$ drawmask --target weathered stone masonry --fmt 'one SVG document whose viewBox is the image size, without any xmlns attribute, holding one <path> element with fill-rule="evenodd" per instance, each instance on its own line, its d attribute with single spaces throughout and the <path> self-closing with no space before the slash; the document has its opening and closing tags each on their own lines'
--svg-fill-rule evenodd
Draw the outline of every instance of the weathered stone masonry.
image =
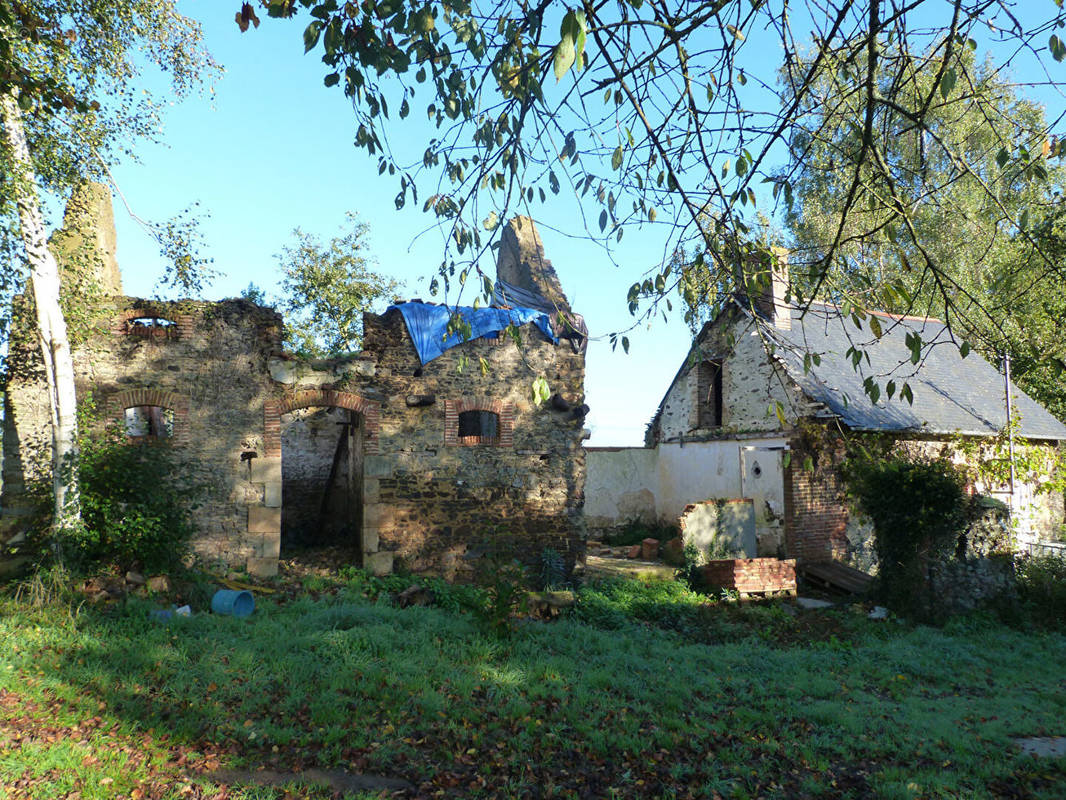
<svg viewBox="0 0 1066 800">
<path fill-rule="evenodd" d="M 343 449 L 336 436 L 350 436 L 345 474 L 350 498 L 338 506 L 354 517 L 332 526 L 367 567 L 384 573 L 399 567 L 461 577 L 475 570 L 478 556 L 501 548 L 534 566 L 546 546 L 561 552 L 570 566 L 584 558 L 582 509 L 585 469 L 583 448 L 584 352 L 565 340 L 555 345 L 531 324 L 521 327 L 521 346 L 505 336 L 462 343 L 422 367 L 400 312 L 364 316 L 364 352 L 332 361 L 301 362 L 281 352 L 281 319 L 274 311 L 245 301 L 158 303 L 124 296 L 102 299 L 93 322 L 74 349 L 79 398 L 94 400 L 98 424 L 125 424 L 127 408 L 164 408 L 172 421 L 170 441 L 194 479 L 211 490 L 197 508 L 194 552 L 203 561 L 266 575 L 276 572 L 283 530 L 304 530 L 328 523 L 327 481 L 315 489 Z M 23 533 L 29 512 L 27 486 L 48 474 L 50 445 L 49 410 L 42 369 L 30 323 L 13 328 L 6 397 L 0 541 L 10 541 Z M 510 235 L 509 258 L 530 265 L 524 289 L 543 295 L 553 292 L 565 301 L 535 231 L 521 223 Z M 472 411 L 496 415 L 494 436 L 460 435 L 459 416 Z M 533 403 L 531 385 L 538 375 L 576 412 Z M 321 442 L 307 442 L 308 419 L 314 421 Z M 26 316 L 25 300 L 16 309 Z"/>
<path fill-rule="evenodd" d="M 571 565 L 582 557 L 581 517 L 584 481 L 583 418 L 532 402 L 530 387 L 534 376 L 546 375 L 553 391 L 578 403 L 583 397 L 584 357 L 565 344 L 553 345 L 531 325 L 522 327 L 522 347 L 509 340 L 467 342 L 422 367 L 400 314 L 394 310 L 382 316 L 366 315 L 364 353 L 374 356 L 372 374 L 350 374 L 316 391 L 335 394 L 324 399 L 343 400 L 365 415 L 367 432 L 363 484 L 362 549 L 369 564 L 385 566 L 394 558 L 415 571 L 429 570 L 454 577 L 473 569 L 472 557 L 498 546 L 508 547 L 532 565 L 546 546 L 560 551 Z M 458 439 L 458 413 L 475 409 L 500 414 L 498 440 L 466 444 Z M 268 448 L 271 428 L 280 429 L 277 412 L 311 403 L 296 377 L 292 388 L 279 391 L 267 406 Z M 413 399 L 433 398 L 426 404 L 408 404 Z M 479 369 L 479 358 L 486 360 L 486 371 Z M 314 373 L 301 379 L 317 383 Z"/>
</svg>

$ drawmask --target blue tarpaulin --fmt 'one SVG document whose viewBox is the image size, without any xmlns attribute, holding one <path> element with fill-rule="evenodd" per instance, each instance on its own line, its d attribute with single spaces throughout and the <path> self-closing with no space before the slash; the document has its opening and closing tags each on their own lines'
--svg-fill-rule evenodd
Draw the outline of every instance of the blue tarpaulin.
<svg viewBox="0 0 1066 800">
<path fill-rule="evenodd" d="M 448 324 L 453 314 L 459 315 L 471 328 L 468 341 L 504 330 L 510 325 L 520 325 L 532 322 L 554 343 L 558 343 L 558 339 L 551 329 L 549 316 L 541 311 L 529 308 L 489 308 L 455 307 L 412 302 L 389 306 L 401 312 L 420 359 L 423 365 L 441 355 L 446 350 L 467 341 L 458 333 L 448 334 Z"/>
</svg>

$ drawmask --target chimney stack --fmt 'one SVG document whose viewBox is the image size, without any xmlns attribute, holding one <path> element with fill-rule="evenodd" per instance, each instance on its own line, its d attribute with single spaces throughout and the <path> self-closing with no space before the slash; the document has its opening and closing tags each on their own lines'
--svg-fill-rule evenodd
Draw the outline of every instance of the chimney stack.
<svg viewBox="0 0 1066 800">
<path fill-rule="evenodd" d="M 748 267 L 741 276 L 738 293 L 741 298 L 747 298 L 749 287 L 753 293 L 751 303 L 757 313 L 779 330 L 791 330 L 791 308 L 786 301 L 789 280 L 788 263 L 788 252 L 785 248 L 771 247 L 773 259 L 772 264 L 768 270 L 764 262 L 749 262 Z"/>
</svg>

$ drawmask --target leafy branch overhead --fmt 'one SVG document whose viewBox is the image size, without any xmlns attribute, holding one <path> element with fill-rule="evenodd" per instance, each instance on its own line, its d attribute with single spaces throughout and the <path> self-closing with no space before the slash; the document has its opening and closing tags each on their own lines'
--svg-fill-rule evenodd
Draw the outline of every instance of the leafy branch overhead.
<svg viewBox="0 0 1066 800">
<path fill-rule="evenodd" d="M 1026 85 L 1011 82 L 1019 100 L 1007 118 L 994 86 L 1012 72 L 1055 87 L 1066 52 L 1060 30 L 1066 21 L 1060 5 L 969 0 L 897 2 L 837 0 L 609 0 L 603 3 L 499 2 L 483 9 L 465 0 L 261 0 L 269 17 L 302 18 L 304 49 L 321 54 L 325 85 L 338 87 L 352 104 L 357 121 L 356 144 L 399 182 L 394 204 L 418 203 L 448 231 L 450 244 L 439 269 L 443 289 L 474 269 L 496 233 L 498 220 L 548 204 L 571 210 L 575 228 L 613 250 L 628 229 L 654 227 L 665 241 L 663 262 L 625 265 L 635 274 L 628 305 L 638 320 L 680 303 L 690 323 L 737 287 L 734 269 L 747 258 L 769 257 L 771 245 L 794 245 L 789 299 L 803 304 L 813 297 L 848 305 L 861 322 L 877 306 L 971 322 L 961 336 L 990 350 L 1004 345 L 992 292 L 975 292 L 959 272 L 982 279 L 999 253 L 970 248 L 977 261 L 955 265 L 952 248 L 930 245 L 939 232 L 923 223 L 939 213 L 960 229 L 968 222 L 1018 242 L 1030 255 L 1027 270 L 1062 276 L 1051 241 L 1040 240 L 1057 208 L 1063 148 L 1054 130 L 1061 108 L 1041 119 L 1024 112 Z M 789 215 L 802 215 L 811 199 L 812 168 L 834 185 L 820 197 L 825 225 L 800 231 Z M 893 267 L 884 272 L 855 270 L 857 249 L 872 237 Z M 394 126 L 423 113 L 433 131 L 415 147 Z M 946 208 L 938 200 L 958 184 L 982 201 L 968 209 Z M 960 141 L 944 134 L 950 119 L 988 128 L 992 133 Z M 252 14 L 242 13 L 237 22 L 251 31 Z M 1025 281 L 1015 281 L 1009 297 L 1019 297 Z M 1012 203 L 1012 191 L 1036 202 Z"/>
</svg>

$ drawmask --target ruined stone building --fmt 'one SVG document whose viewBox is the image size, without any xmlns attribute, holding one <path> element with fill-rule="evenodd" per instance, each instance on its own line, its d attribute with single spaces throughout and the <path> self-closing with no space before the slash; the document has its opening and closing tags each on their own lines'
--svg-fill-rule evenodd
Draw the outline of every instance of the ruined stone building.
<svg viewBox="0 0 1066 800">
<path fill-rule="evenodd" d="M 504 229 L 498 265 L 497 302 L 491 309 L 447 308 L 413 300 L 364 317 L 364 350 L 339 359 L 309 362 L 282 352 L 282 320 L 274 310 L 243 300 L 161 302 L 123 296 L 118 276 L 109 195 L 91 189 L 68 211 L 67 230 L 56 237 L 93 250 L 100 294 L 73 345 L 79 397 L 94 400 L 98 425 L 115 423 L 132 438 L 165 439 L 211 491 L 199 502 L 194 552 L 204 562 L 268 576 L 276 571 L 282 541 L 345 545 L 355 553 L 354 560 L 382 574 L 399 567 L 462 578 L 488 550 L 500 549 L 534 565 L 546 547 L 561 553 L 570 567 L 582 557 L 584 350 L 580 317 L 572 313 L 531 220 L 517 217 Z M 50 441 L 48 397 L 25 301 L 18 302 L 11 338 L 4 421 L 2 537 L 16 540 L 27 525 L 27 488 L 48 470 Z M 457 313 L 476 335 L 446 339 L 444 326 Z M 535 402 L 531 387 L 539 376 L 547 380 L 553 402 Z M 518 338 L 504 330 L 514 322 Z"/>
<path fill-rule="evenodd" d="M 586 511 L 589 527 L 608 527 L 633 517 L 674 523 L 690 503 L 747 500 L 755 517 L 752 535 L 737 547 L 744 556 L 780 556 L 815 562 L 835 560 L 866 570 L 874 566 L 871 524 L 850 505 L 841 471 L 847 441 L 894 442 L 897 450 L 939 456 L 964 441 L 978 445 L 977 458 L 988 458 L 1006 425 L 1006 386 L 1002 374 L 974 352 L 963 358 L 946 325 L 938 320 L 870 312 L 873 322 L 860 329 L 834 306 L 814 303 L 804 310 L 786 305 L 787 261 L 783 252 L 764 293 L 752 301 L 734 299 L 698 333 L 665 394 L 648 430 L 645 448 L 589 448 Z M 1055 538 L 1064 518 L 1062 493 L 1038 491 L 1046 475 L 1019 476 L 1012 494 L 1006 485 L 974 485 L 975 490 L 1001 499 L 1012 508 L 1016 530 L 1024 538 Z M 1009 384 L 1018 443 L 1049 457 L 1066 442 L 1066 426 L 1013 384 Z M 893 380 L 895 393 L 872 399 L 866 390 L 868 379 L 884 388 Z M 917 365 L 912 362 L 911 342 L 916 334 L 927 347 Z M 912 389 L 913 403 L 901 393 L 905 382 Z"/>
</svg>

